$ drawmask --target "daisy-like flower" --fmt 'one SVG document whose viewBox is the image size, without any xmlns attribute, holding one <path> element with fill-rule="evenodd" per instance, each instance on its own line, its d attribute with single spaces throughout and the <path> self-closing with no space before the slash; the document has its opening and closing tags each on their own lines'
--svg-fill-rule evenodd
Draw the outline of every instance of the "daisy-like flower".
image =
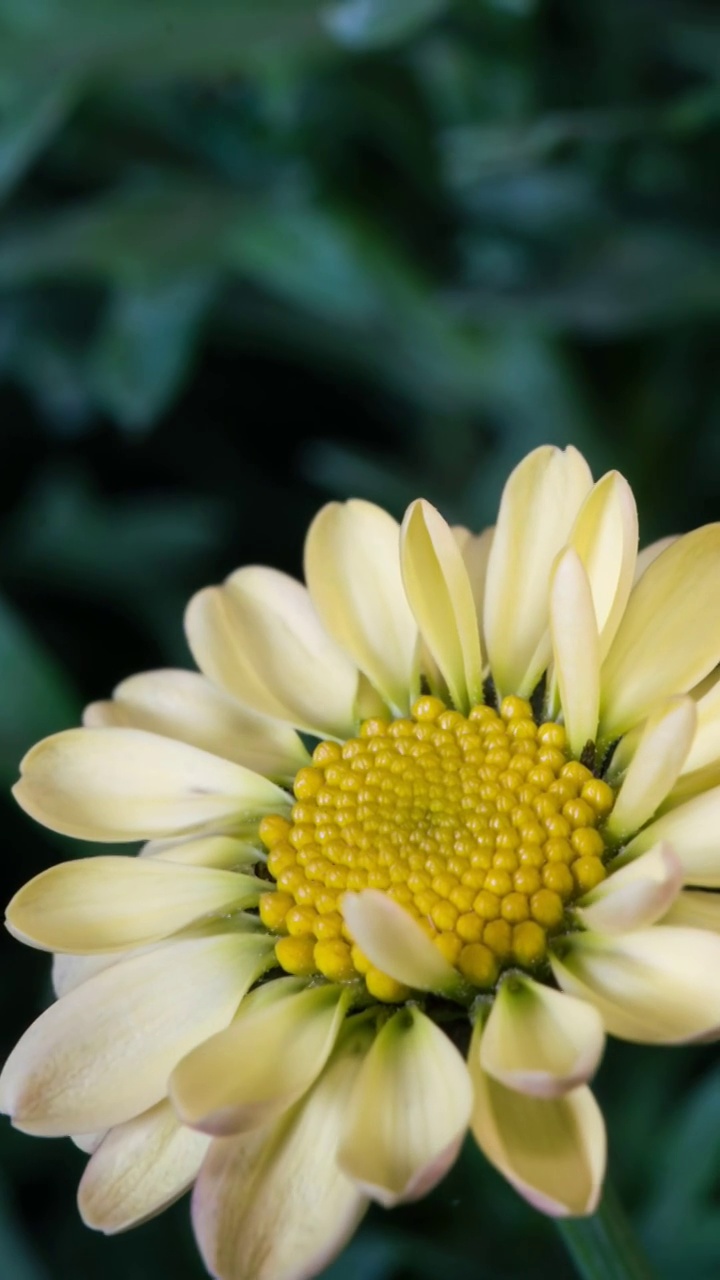
<svg viewBox="0 0 720 1280">
<path fill-rule="evenodd" d="M 305 549 L 306 587 L 271 568 L 245 567 L 190 602 L 186 632 L 201 674 L 166 670 L 133 677 L 85 714 L 85 726 L 45 739 L 26 756 L 15 794 L 26 812 L 56 831 L 95 841 L 147 841 L 136 856 L 98 856 L 53 867 L 19 890 L 8 909 L 8 927 L 22 941 L 55 953 L 56 1002 L 31 1026 L 7 1060 L 0 1082 L 0 1103 L 18 1128 L 42 1136 L 69 1135 L 92 1154 L 79 1187 L 80 1212 L 88 1225 L 113 1233 L 155 1214 L 194 1183 L 193 1226 L 207 1269 L 222 1280 L 287 1280 L 314 1275 L 342 1248 L 372 1198 L 386 1207 L 421 1196 L 445 1175 L 469 1127 L 486 1156 L 533 1205 L 550 1215 L 582 1216 L 597 1207 L 605 1168 L 605 1127 L 589 1088 L 607 1033 L 636 1042 L 676 1044 L 720 1035 L 720 857 L 715 835 L 720 813 L 720 525 L 637 551 L 637 511 L 627 481 L 612 471 L 595 484 L 579 452 L 546 447 L 529 454 L 507 481 L 495 528 L 478 535 L 450 527 L 426 501 L 412 503 L 402 525 L 363 500 L 326 506 L 311 525 Z"/>
</svg>

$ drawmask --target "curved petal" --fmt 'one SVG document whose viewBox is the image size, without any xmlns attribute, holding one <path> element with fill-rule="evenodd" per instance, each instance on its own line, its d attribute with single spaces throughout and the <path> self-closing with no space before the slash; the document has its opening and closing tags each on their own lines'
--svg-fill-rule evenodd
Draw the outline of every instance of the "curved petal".
<svg viewBox="0 0 720 1280">
<path fill-rule="evenodd" d="M 551 446 L 544 446 L 531 452 L 513 471 L 504 489 L 487 569 L 484 618 L 484 629 L 492 673 L 500 696 L 515 694 L 530 696 L 551 657 L 548 604 L 550 576 L 555 558 L 567 539 L 579 509 L 592 486 L 592 478 L 586 462 L 574 447 L 563 451 Z"/>
<path fill-rule="evenodd" d="M 312 598 L 326 628 L 398 713 L 406 713 L 416 690 L 415 656 L 418 628 L 405 596 L 400 569 L 398 524 L 387 512 L 368 502 L 355 499 L 345 503 L 331 503 L 322 508 L 310 526 L 305 545 L 305 575 Z"/>
<path fill-rule="evenodd" d="M 266 862 L 266 853 L 232 835 L 210 834 L 150 841 L 140 849 L 138 856 L 142 858 L 147 857 L 189 866 L 206 867 L 227 871 L 248 870 L 255 864 Z"/>
<path fill-rule="evenodd" d="M 196 1183 L 192 1204 L 193 1228 L 207 1270 L 220 1280 L 311 1280 L 336 1256 L 355 1231 L 368 1205 L 367 1199 L 337 1165 L 335 1157 L 348 1098 L 362 1061 L 362 1052 L 338 1052 L 309 1095 L 275 1126 L 268 1126 L 237 1137 L 214 1140 Z M 280 1213 L 282 1230 L 277 1228 Z"/>
<path fill-rule="evenodd" d="M 401 561 L 403 580 L 408 600 L 421 633 L 448 687 L 454 705 L 465 713 L 474 705 L 483 701 L 483 664 L 475 603 L 469 578 L 460 548 L 452 531 L 434 507 L 423 500 L 417 500 L 408 509 L 401 529 Z"/>
<path fill-rule="evenodd" d="M 553 573 L 550 591 L 550 620 L 555 674 L 558 684 L 564 719 L 571 749 L 579 757 L 588 743 L 595 743 L 600 695 L 600 669 L 598 631 L 590 584 L 581 559 L 573 548 L 569 548 L 559 558 Z"/>
<path fill-rule="evenodd" d="M 501 982 L 480 1042 L 480 1062 L 483 1070 L 510 1089 L 541 1098 L 559 1098 L 594 1076 L 603 1052 L 605 1039 L 602 1020 L 595 1009 L 583 1002 L 518 973 L 508 976 Z"/>
<path fill-rule="evenodd" d="M 323 1068 L 333 1048 L 349 1004 L 349 992 L 333 985 L 306 989 L 303 982 L 281 980 L 269 986 L 277 988 L 276 998 L 268 998 L 269 992 L 263 990 L 261 999 L 251 997 L 241 1008 L 236 1020 L 226 1029 L 200 1045 L 177 1065 L 170 1079 L 170 1096 L 180 1117 L 185 1123 L 217 1136 L 238 1133 L 265 1124 L 289 1108 L 309 1088 Z"/>
<path fill-rule="evenodd" d="M 247 990 L 271 960 L 272 940 L 261 935 L 242 935 L 228 931 L 208 937 L 166 943 L 107 968 L 76 987 L 39 1017 L 11 1052 L 0 1077 L 0 1106 L 20 1129 L 43 1136 L 78 1134 L 113 1127 L 150 1108 L 166 1094 L 168 1076 L 179 1059 L 230 1021 Z"/>
<path fill-rule="evenodd" d="M 344 894 L 341 904 L 342 913 L 354 940 L 376 968 L 398 981 L 415 989 L 446 993 L 452 992 L 459 985 L 459 976 L 429 939 L 415 919 L 398 904 L 381 891 L 369 889 L 360 892 Z"/>
<path fill-rule="evenodd" d="M 672 847 L 666 843 L 662 843 L 615 871 L 585 896 L 575 907 L 575 913 L 586 928 L 601 933 L 623 933 L 651 926 L 664 916 L 680 892 L 683 881 L 683 868 Z"/>
<path fill-rule="evenodd" d="M 678 1044 L 720 1035 L 720 936 L 692 928 L 656 927 L 613 937 L 587 933 L 571 934 L 562 940 L 563 953 L 551 957 L 553 973 L 562 989 L 592 1003 L 600 1012 L 608 1032 L 621 1038 L 641 1043 Z"/>
<path fill-rule="evenodd" d="M 702 769 L 720 760 L 720 680 L 715 679 L 710 687 L 696 702 L 697 716 L 697 724 L 695 736 L 682 768 L 682 773 L 687 774 Z"/>
<path fill-rule="evenodd" d="M 588 1087 L 582 1086 L 556 1099 L 540 1099 L 509 1089 L 481 1069 L 477 1027 L 470 1052 L 469 1063 L 475 1094 L 475 1102 L 471 1125 L 475 1139 L 487 1158 L 523 1197 L 541 1212 L 557 1217 L 590 1215 L 595 1211 L 599 1202 L 606 1165 L 606 1138 L 602 1115 Z"/>
<path fill-rule="evenodd" d="M 126 950 L 110 953 L 86 955 L 57 954 L 53 956 L 52 969 L 52 986 L 57 997 L 63 996 L 95 975 L 116 964 L 129 958 Z"/>
<path fill-rule="evenodd" d="M 243 767 L 186 744 L 138 729 L 71 729 L 48 738 L 33 747 L 21 762 L 21 779 L 12 790 L 17 801 L 30 816 L 56 832 L 99 842 L 118 842 L 186 832 L 209 823 L 255 824 L 264 813 L 289 813 L 291 801 L 287 794 L 274 784 Z"/>
<path fill-rule="evenodd" d="M 720 787 L 715 787 L 664 814 L 642 830 L 628 845 L 622 855 L 623 861 L 634 858 L 663 841 L 668 842 L 681 862 L 686 883 L 692 883 L 708 887 L 720 887 L 720 851 L 717 836 L 720 820 Z"/>
<path fill-rule="evenodd" d="M 15 937 L 42 949 L 79 954 L 110 951 L 146 945 L 161 939 L 199 920 L 256 905 L 268 883 L 249 875 L 124 856 L 99 856 L 56 865 L 35 877 L 17 892 L 7 908 L 6 924 Z"/>
<path fill-rule="evenodd" d="M 693 739 L 697 718 L 696 705 L 690 696 L 671 698 L 653 710 L 646 721 L 605 828 L 611 839 L 621 840 L 644 825 L 654 814 L 673 787 L 682 769 Z"/>
<path fill-rule="evenodd" d="M 659 539 L 647 545 L 638 552 L 634 575 L 634 584 L 638 582 L 650 565 L 670 546 L 678 540 L 678 535 L 670 535 Z"/>
<path fill-rule="evenodd" d="M 465 1062 L 445 1033 L 416 1008 L 408 1007 L 396 1013 L 381 1029 L 365 1060 L 348 1103 L 338 1153 L 339 1167 L 366 1192 L 385 1207 L 420 1198 L 439 1182 L 455 1160 L 466 1131 L 472 1107 L 472 1088 Z"/>
<path fill-rule="evenodd" d="M 196 663 L 204 673 L 242 703 L 261 713 L 313 733 L 346 738 L 356 729 L 355 703 L 358 687 L 358 670 L 323 628 L 306 588 L 289 576 L 268 568 L 252 566 L 235 571 L 222 587 L 204 589 L 191 600 L 185 616 L 186 635 Z"/>
<path fill-rule="evenodd" d="M 189 1189 L 198 1173 L 210 1141 L 208 1137 L 181 1126 L 176 1119 L 168 1102 L 163 1100 L 150 1110 L 112 1129 L 100 1144 L 86 1167 L 78 1189 L 78 1208 L 85 1224 L 106 1234 L 115 1234 L 145 1221 L 159 1213 Z"/>
<path fill-rule="evenodd" d="M 679 894 L 659 924 L 710 930 L 708 931 L 720 933 L 720 893 L 686 890 Z"/>
<path fill-rule="evenodd" d="M 720 661 L 720 594 L 716 588 L 720 566 L 720 523 L 699 528 L 674 542 L 651 563 L 631 593 L 625 613 L 602 669 L 601 729 L 604 740 L 612 741 L 648 715 L 657 701 L 690 690 Z"/>
<path fill-rule="evenodd" d="M 82 722 L 89 728 L 126 727 L 142 729 L 190 744 L 276 780 L 290 781 L 299 769 L 310 762 L 308 754 L 297 734 L 288 726 L 244 708 L 199 673 L 183 670 L 159 670 L 140 674 L 123 681 L 114 691 L 112 701 L 95 703 L 86 708 Z"/>
<path fill-rule="evenodd" d="M 616 471 L 611 471 L 599 480 L 588 495 L 579 512 L 568 542 L 577 552 L 581 559 L 589 580 L 597 623 L 600 660 L 604 658 L 620 623 L 633 584 L 638 544 L 638 517 L 633 493 L 625 478 Z"/>
</svg>

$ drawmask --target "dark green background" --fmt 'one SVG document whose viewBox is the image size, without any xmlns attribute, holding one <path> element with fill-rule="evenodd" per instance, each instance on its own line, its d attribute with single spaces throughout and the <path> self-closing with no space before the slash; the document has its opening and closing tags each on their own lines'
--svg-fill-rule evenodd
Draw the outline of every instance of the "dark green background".
<svg viewBox="0 0 720 1280">
<path fill-rule="evenodd" d="M 490 521 L 507 469 L 537 443 L 575 441 L 599 472 L 616 465 L 636 487 L 645 540 L 720 517 L 720 182 L 720 10 L 692 0 L 272 0 L 0 0 L 0 489 L 0 777 L 5 791 L 23 751 L 39 736 L 75 723 L 82 705 L 137 669 L 189 662 L 181 631 L 182 606 L 192 590 L 251 560 L 299 571 L 303 528 L 327 496 L 367 495 L 398 513 L 419 492 L 475 528 Z M 662 1278 L 713 1280 L 720 1272 L 720 1072 L 715 1048 L 656 1052 L 612 1045 L 597 1083 L 609 1119 L 612 1171 Z M 568 1279 L 572 1275 L 551 1225 L 530 1211 L 470 1149 L 442 1188 L 418 1207 L 375 1213 L 331 1275 L 337 1280 Z M 183 1203 L 155 1223 L 109 1243 L 81 1228 L 73 1196 L 84 1158 L 67 1143 L 34 1141 L 3 1126 L 0 1135 L 0 1273 L 5 1280 L 189 1280 L 200 1275 Z M 1 940 L 2 1053 L 49 998 L 47 960 L 6 938 Z M 74 846 L 37 829 L 3 801 L 2 897 Z"/>
</svg>

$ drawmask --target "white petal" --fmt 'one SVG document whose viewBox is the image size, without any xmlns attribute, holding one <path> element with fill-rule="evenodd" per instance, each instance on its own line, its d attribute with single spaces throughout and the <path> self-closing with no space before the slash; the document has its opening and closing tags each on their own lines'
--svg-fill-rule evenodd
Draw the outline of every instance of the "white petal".
<svg viewBox="0 0 720 1280">
<path fill-rule="evenodd" d="M 604 658 L 620 622 L 632 587 L 637 556 L 638 536 L 638 521 L 636 505 L 631 488 L 620 473 L 613 471 L 606 474 L 594 487 L 583 504 L 568 541 L 581 557 L 590 584 L 600 640 L 600 659 Z"/>
<path fill-rule="evenodd" d="M 358 893 L 346 893 L 342 899 L 342 912 L 354 940 L 374 966 L 397 981 L 419 990 L 450 993 L 458 986 L 459 976 L 439 952 L 413 917 L 385 894 L 368 888 Z"/>
<path fill-rule="evenodd" d="M 551 957 L 553 972 L 561 988 L 593 1004 L 601 1012 L 607 1031 L 621 1038 L 642 1043 L 678 1044 L 720 1035 L 720 936 L 692 928 L 656 927 L 613 937 L 587 933 L 572 934 L 562 939 L 563 953 Z"/>
<path fill-rule="evenodd" d="M 688 696 L 672 698 L 656 707 L 648 716 L 606 825 L 606 831 L 612 840 L 621 840 L 642 827 L 654 814 L 673 787 L 681 771 L 692 742 L 697 718 L 695 702 Z"/>
<path fill-rule="evenodd" d="M 208 1137 L 181 1126 L 176 1119 L 168 1102 L 164 1100 L 151 1109 L 110 1131 L 87 1165 L 78 1189 L 78 1208 L 85 1224 L 106 1234 L 114 1234 L 136 1225 L 156 1215 L 189 1189 L 198 1173 L 210 1141 Z"/>
<path fill-rule="evenodd" d="M 597 727 L 600 690 L 599 640 L 590 583 L 579 555 L 572 547 L 559 557 L 553 574 L 550 593 L 550 617 L 555 676 L 558 684 L 563 715 L 571 750 L 579 757 L 586 745 L 595 741 Z"/>
<path fill-rule="evenodd" d="M 179 1063 L 170 1079 L 170 1096 L 182 1121 L 206 1132 L 222 1136 L 258 1127 L 277 1117 L 304 1094 L 322 1070 L 334 1045 L 349 1003 L 349 992 L 333 985 L 306 989 L 304 982 L 290 979 L 271 983 L 244 1003 L 232 1025 L 203 1043 Z"/>
<path fill-rule="evenodd" d="M 52 968 L 52 985 L 56 996 L 61 997 L 90 978 L 117 963 L 129 959 L 127 951 L 123 950 L 118 952 L 90 955 L 57 954 L 53 957 Z"/>
<path fill-rule="evenodd" d="M 663 841 L 668 842 L 681 862 L 686 883 L 692 883 L 708 887 L 720 887 L 720 849 L 717 836 L 720 823 L 720 787 L 715 787 L 664 814 L 645 828 L 632 840 L 623 853 L 623 861 L 634 858 Z"/>
<path fill-rule="evenodd" d="M 675 694 L 686 692 L 699 682 L 720 661 L 720 592 L 716 591 L 720 564 L 720 524 L 702 527 L 675 541 L 648 567 L 632 591 L 621 623 L 602 670 L 601 730 L 604 740 L 612 741 L 648 715 L 657 702 Z"/>
<path fill-rule="evenodd" d="M 564 451 L 545 445 L 529 454 L 512 473 L 505 487 L 488 562 L 485 598 L 484 626 L 492 673 L 500 695 L 515 693 L 527 696 L 532 692 L 551 657 L 548 604 L 550 576 L 555 558 L 567 539 L 579 509 L 593 483 L 589 468 L 580 454 L 571 447 Z"/>
<path fill-rule="evenodd" d="M 213 936 L 168 943 L 109 967 L 76 987 L 39 1017 L 11 1053 L 0 1077 L 0 1109 L 10 1114 L 19 1129 L 45 1136 L 59 1136 L 110 1128 L 147 1109 L 165 1096 L 168 1077 L 176 1063 L 192 1048 L 227 1025 L 252 982 L 270 962 L 272 941 L 260 935 L 241 935 L 227 931 Z"/>
<path fill-rule="evenodd" d="M 205 674 L 239 700 L 256 711 L 314 733 L 346 738 L 354 732 L 358 673 L 356 667 L 324 630 L 306 588 L 289 576 L 268 568 L 248 567 L 235 572 L 222 587 L 204 589 L 189 602 L 185 622 L 188 641 L 197 664 Z"/>
<path fill-rule="evenodd" d="M 447 685 L 455 706 L 463 712 L 483 700 L 483 666 L 475 602 L 471 585 L 462 554 L 452 531 L 433 506 L 419 499 L 408 508 L 401 531 L 401 565 L 406 594 L 421 633 Z"/>
<path fill-rule="evenodd" d="M 586 928 L 601 933 L 622 933 L 651 926 L 665 915 L 682 888 L 683 876 L 682 866 L 672 847 L 666 843 L 662 843 L 610 874 L 607 878 L 582 898 L 575 908 L 575 913 Z"/>
<path fill-rule="evenodd" d="M 348 1098 L 362 1060 L 363 1041 L 356 1053 L 338 1053 L 310 1094 L 274 1127 L 268 1126 L 237 1137 L 214 1140 L 196 1183 L 192 1205 L 194 1231 L 207 1270 L 220 1280 L 311 1280 L 336 1256 L 355 1231 L 367 1207 L 367 1199 L 337 1165 L 335 1157 Z"/>
<path fill-rule="evenodd" d="M 395 1014 L 380 1031 L 364 1063 L 349 1100 L 338 1155 L 339 1165 L 366 1193 L 386 1207 L 422 1197 L 440 1181 L 454 1161 L 466 1132 L 472 1107 L 472 1087 L 464 1060 L 444 1032 L 416 1008 L 408 1007 Z"/>
<path fill-rule="evenodd" d="M 602 1116 L 590 1090 L 584 1085 L 557 1099 L 536 1098 L 510 1089 L 481 1069 L 477 1029 L 470 1048 L 469 1065 L 475 1093 L 475 1102 L 471 1126 L 476 1140 L 487 1158 L 523 1197 L 544 1214 L 557 1217 L 590 1215 L 598 1207 L 606 1165 L 606 1138 Z"/>
<path fill-rule="evenodd" d="M 559 1097 L 589 1080 L 595 1073 L 604 1049 L 604 1034 L 602 1020 L 596 1011 L 585 1003 L 518 973 L 509 975 L 501 982 L 480 1042 L 480 1062 L 484 1070 L 509 1088 L 541 1098 Z"/>
<path fill-rule="evenodd" d="M 720 894 L 695 890 L 687 890 L 679 894 L 668 912 L 659 923 L 663 925 L 679 926 L 700 929 L 706 929 L 712 932 L 720 933 Z"/>
<path fill-rule="evenodd" d="M 100 1131 L 96 1133 L 77 1135 L 72 1135 L 71 1140 L 75 1146 L 85 1154 L 92 1155 L 97 1149 L 106 1136 L 107 1131 Z"/>
<path fill-rule="evenodd" d="M 214 868 L 220 870 L 250 870 L 252 865 L 266 862 L 266 854 L 250 844 L 230 835 L 210 834 L 205 835 L 150 841 L 141 848 L 138 856 L 194 866 Z"/>
<path fill-rule="evenodd" d="M 388 702 L 400 715 L 408 710 L 416 684 L 415 659 L 417 627 L 405 595 L 400 571 L 399 526 L 383 509 L 360 499 L 345 503 L 329 503 L 318 513 L 309 529 L 305 546 L 305 573 L 310 593 L 327 630 L 352 658 Z"/>
<path fill-rule="evenodd" d="M 99 856 L 56 865 L 32 879 L 17 892 L 7 908 L 7 926 L 16 938 L 42 949 L 80 954 L 148 945 L 203 919 L 256 905 L 268 884 L 256 878 L 225 871 L 122 856 Z"/>
<path fill-rule="evenodd" d="M 297 734 L 288 726 L 244 708 L 199 673 L 183 670 L 157 670 L 134 676 L 121 683 L 114 691 L 112 701 L 92 704 L 85 711 L 83 721 L 87 727 L 95 728 L 111 726 L 138 728 L 182 741 L 239 764 L 265 776 L 279 780 L 291 780 L 300 767 L 309 763 L 308 755 Z"/>
<path fill-rule="evenodd" d="M 186 744 L 140 730 L 128 729 L 73 729 L 58 734 L 39 742 L 21 761 L 21 778 L 12 791 L 23 810 L 51 829 L 75 837 L 103 842 L 124 841 L 185 832 L 209 823 L 255 824 L 264 813 L 289 813 L 290 797 L 274 784 L 243 767 Z"/>
</svg>

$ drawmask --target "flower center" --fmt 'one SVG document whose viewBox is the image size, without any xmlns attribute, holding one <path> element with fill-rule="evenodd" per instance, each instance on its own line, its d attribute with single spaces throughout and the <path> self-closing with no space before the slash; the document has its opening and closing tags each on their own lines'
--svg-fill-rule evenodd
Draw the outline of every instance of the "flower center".
<svg viewBox="0 0 720 1280">
<path fill-rule="evenodd" d="M 414 917 L 446 958 L 473 986 L 488 989 L 507 964 L 535 970 L 546 958 L 548 936 L 563 930 L 566 906 L 605 878 L 605 845 L 597 827 L 615 803 L 613 789 L 578 761 L 567 758 L 565 729 L 557 722 L 536 723 L 527 700 L 507 696 L 498 710 L 479 704 L 465 717 L 429 695 L 415 702 L 409 719 L 364 721 L 357 737 L 340 744 L 326 740 L 315 748 L 312 767 L 301 769 L 295 778 L 292 822 L 270 815 L 261 822 L 260 835 L 268 850 L 268 868 L 278 888 L 260 899 L 260 916 L 267 927 L 279 934 L 275 957 L 282 968 L 292 974 L 321 974 L 336 982 L 363 978 L 371 995 L 387 1002 L 406 999 L 408 989 L 373 967 L 354 941 L 341 913 L 343 893 L 371 888 L 383 891 Z"/>
</svg>

